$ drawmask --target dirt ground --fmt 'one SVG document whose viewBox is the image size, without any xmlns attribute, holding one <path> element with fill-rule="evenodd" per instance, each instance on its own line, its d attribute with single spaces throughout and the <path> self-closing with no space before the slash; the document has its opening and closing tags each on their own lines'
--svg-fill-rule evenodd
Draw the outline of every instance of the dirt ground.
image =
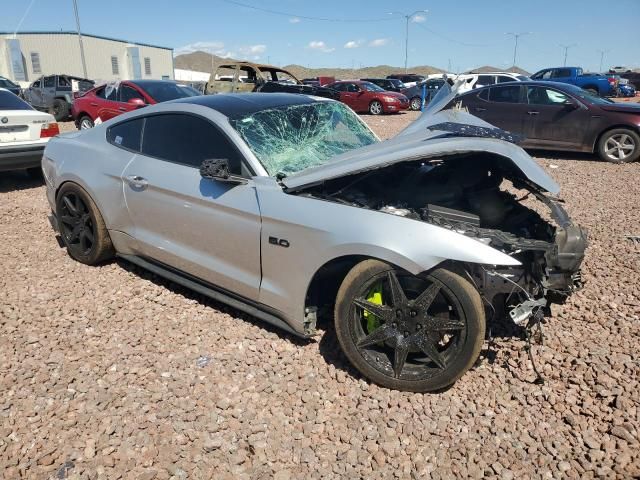
<svg viewBox="0 0 640 480">
<path fill-rule="evenodd" d="M 487 341 L 480 361 L 447 392 L 425 395 L 391 391 L 368 383 L 347 364 L 331 331 L 311 341 L 301 341 L 230 308 L 211 301 L 119 260 L 97 268 L 74 263 L 58 245 L 47 220 L 48 208 L 43 185 L 18 172 L 0 175 L 0 477 L 6 479 L 130 479 L 307 479 L 542 478 L 629 478 L 640 475 L 640 368 L 638 357 L 640 310 L 640 244 L 626 237 L 640 234 L 640 164 L 610 165 L 590 155 L 543 153 L 536 159 L 560 184 L 569 214 L 589 231 L 590 245 L 584 265 L 586 287 L 553 313 L 545 329 L 545 345 L 533 347 L 548 383 L 536 386 L 520 330 L 499 327 L 491 344 Z M 391 136 L 418 115 L 412 113 L 364 119 L 383 137 Z"/>
</svg>

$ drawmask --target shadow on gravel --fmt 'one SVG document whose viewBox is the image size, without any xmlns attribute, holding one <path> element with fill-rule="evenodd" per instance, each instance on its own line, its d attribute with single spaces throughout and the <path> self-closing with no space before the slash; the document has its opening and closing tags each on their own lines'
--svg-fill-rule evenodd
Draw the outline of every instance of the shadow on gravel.
<svg viewBox="0 0 640 480">
<path fill-rule="evenodd" d="M 13 171 L 11 172 L 3 172 L 0 178 L 0 193 L 6 193 L 14 191 L 18 191 L 36 188 L 40 187 L 44 185 L 44 180 L 42 177 L 38 178 L 33 178 L 23 171 Z"/>
<path fill-rule="evenodd" d="M 231 315 L 232 317 L 246 321 L 277 335 L 282 338 L 298 346 L 304 346 L 309 344 L 310 340 L 306 340 L 295 336 L 266 322 L 229 306 L 225 304 L 212 299 L 166 279 L 126 261 L 119 258 L 115 261 L 120 267 L 136 275 L 141 278 L 152 282 L 157 285 L 167 289 L 190 300 L 194 300 L 212 309 Z M 215 329 L 215 324 L 211 324 Z"/>
</svg>

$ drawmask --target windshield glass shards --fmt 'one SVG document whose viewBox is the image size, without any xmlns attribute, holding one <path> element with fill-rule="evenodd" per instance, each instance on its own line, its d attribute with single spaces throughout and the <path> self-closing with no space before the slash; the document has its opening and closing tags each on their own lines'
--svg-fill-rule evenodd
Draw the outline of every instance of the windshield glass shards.
<svg viewBox="0 0 640 480">
<path fill-rule="evenodd" d="M 322 165 L 336 155 L 377 142 L 375 134 L 345 105 L 335 102 L 318 102 L 310 104 L 295 105 L 259 111 L 243 118 L 230 120 L 231 125 L 240 135 L 267 171 L 270 176 L 278 174 L 292 174 L 311 167 Z"/>
</svg>

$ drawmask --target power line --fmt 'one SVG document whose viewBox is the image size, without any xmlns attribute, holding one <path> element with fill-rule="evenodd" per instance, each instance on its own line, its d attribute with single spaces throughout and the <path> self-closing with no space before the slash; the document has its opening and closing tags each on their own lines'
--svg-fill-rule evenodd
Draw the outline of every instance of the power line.
<svg viewBox="0 0 640 480">
<path fill-rule="evenodd" d="M 472 47 L 486 47 L 494 45 L 502 42 L 496 42 L 488 44 L 474 44 L 463 42 L 447 36 L 431 29 L 422 24 L 418 23 L 417 25 L 430 33 L 439 37 L 449 42 L 458 44 L 463 46 Z"/>
<path fill-rule="evenodd" d="M 394 20 L 394 18 L 364 19 L 333 18 L 327 17 L 319 17 L 300 15 L 294 13 L 290 13 L 256 6 L 233 0 L 220 0 L 221 2 L 243 7 L 270 14 L 308 20 L 332 22 L 355 23 L 363 23 L 380 22 Z"/>
</svg>

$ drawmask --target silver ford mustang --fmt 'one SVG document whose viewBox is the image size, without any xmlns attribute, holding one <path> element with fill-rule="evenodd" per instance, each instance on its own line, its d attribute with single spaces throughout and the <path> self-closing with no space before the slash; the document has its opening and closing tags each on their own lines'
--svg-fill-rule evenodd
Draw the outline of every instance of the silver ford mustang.
<svg viewBox="0 0 640 480">
<path fill-rule="evenodd" d="M 302 337 L 314 336 L 317 322 L 328 318 L 325 329 L 333 328 L 345 355 L 365 377 L 385 387 L 413 391 L 434 391 L 451 385 L 476 361 L 485 337 L 485 323 L 503 318 L 523 326 L 548 314 L 551 303 L 560 303 L 580 285 L 579 269 L 586 245 L 585 235 L 568 217 L 556 196 L 559 187 L 515 142 L 514 137 L 460 110 L 438 111 L 449 101 L 444 91 L 427 112 L 397 137 L 382 142 L 346 105 L 330 100 L 294 94 L 245 94 L 192 97 L 141 109 L 118 117 L 90 130 L 62 135 L 49 142 L 42 160 L 53 224 L 73 259 L 93 266 L 117 256 Z"/>
</svg>

